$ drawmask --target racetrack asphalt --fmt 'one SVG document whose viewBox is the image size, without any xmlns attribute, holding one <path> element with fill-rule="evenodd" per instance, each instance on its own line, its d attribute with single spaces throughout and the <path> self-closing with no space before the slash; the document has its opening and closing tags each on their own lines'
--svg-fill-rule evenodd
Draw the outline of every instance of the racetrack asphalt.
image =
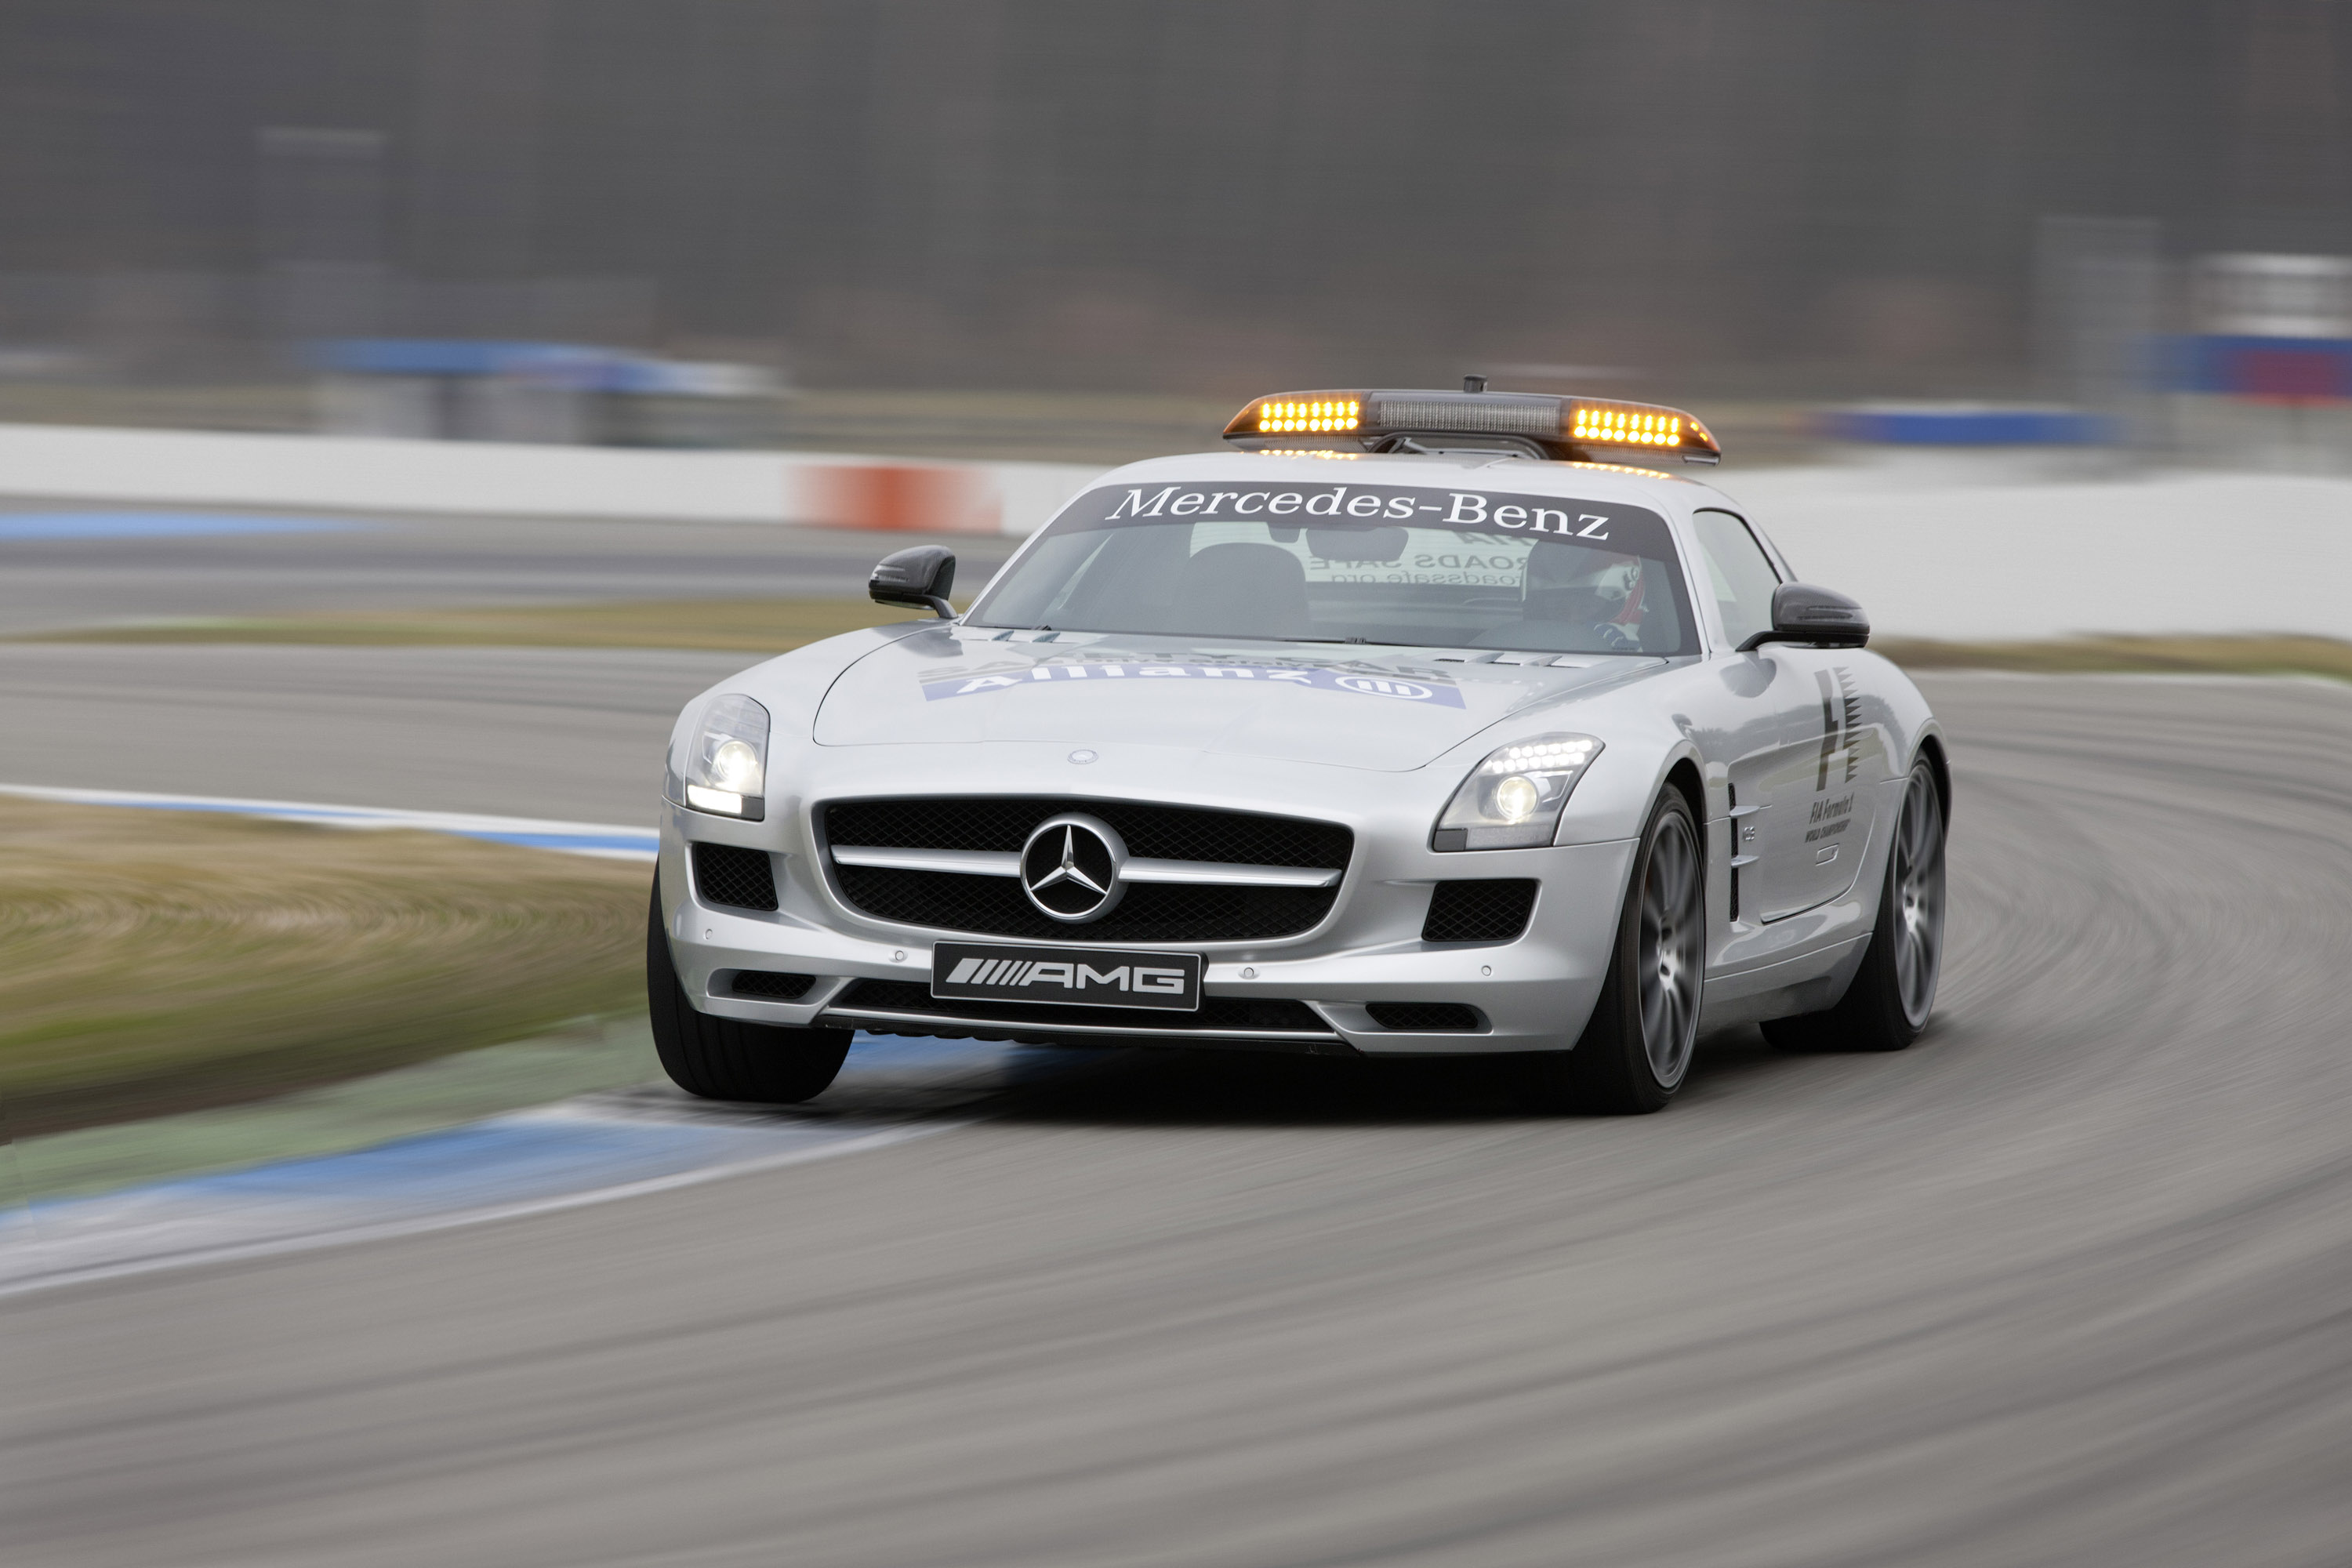
<svg viewBox="0 0 2352 1568">
<path fill-rule="evenodd" d="M 447 647 L 401 647 L 28 643 L 0 647 L 0 784 L 266 797 L 341 805 L 654 825 L 667 734 L 684 702 L 709 686 L 758 660 L 754 654 L 652 650 Z"/>
<path fill-rule="evenodd" d="M 524 517 L 318 517 L 319 531 L 252 532 L 252 511 L 226 516 L 222 532 L 121 533 L 43 527 L 37 536 L 11 538 L 8 522 L 36 516 L 47 524 L 79 515 L 29 500 L 0 500 L 0 634 L 8 637 L 97 623 L 365 609 L 432 609 L 469 605 L 560 605 L 604 599 L 685 599 L 796 595 L 862 595 L 874 563 L 905 545 L 944 542 L 955 551 L 964 588 L 978 588 L 1013 551 L 1017 538 L 909 536 L 751 524 L 688 524 L 685 521 L 567 521 Z M 210 512 L 183 510 L 175 520 L 195 528 Z M 115 518 L 114 509 L 83 508 L 80 516 Z"/>
<path fill-rule="evenodd" d="M 78 516 L 122 522 L 118 509 L 59 509 L 22 500 L 0 501 L 0 636 L 18 636 L 90 625 L 192 617 L 676 598 L 862 595 L 873 563 L 898 547 L 943 542 L 957 551 L 963 586 L 977 588 L 1019 542 L 998 536 L 921 537 L 772 526 L 451 517 L 229 514 L 194 510 L 133 514 L 181 525 L 167 533 L 63 527 Z M 251 531 L 257 521 L 320 523 L 317 531 Z M 39 521 L 30 537 L 12 537 L 11 522 Z M 223 519 L 219 533 L 194 532 L 212 515 Z"/>
<path fill-rule="evenodd" d="M 2310 683 L 1936 676 L 1921 679 L 1955 738 L 1954 931 L 1937 1022 L 1894 1057 L 1780 1057 L 1747 1031 L 1711 1039 L 1684 1100 L 1656 1118 L 1528 1119 L 1489 1077 L 1462 1066 L 1138 1053 L 1006 1098 L 973 1124 L 877 1151 L 529 1219 L 74 1288 L 0 1304 L 7 1378 L 0 1530 L 12 1565 L 717 1565 L 1490 1564 L 2336 1564 L 2352 1531 L 2352 1067 L 2344 1014 L 2352 995 L 2352 690 Z M 358 764 L 301 786 L 308 798 L 499 810 L 482 799 L 383 802 Z M 299 710 L 326 755 L 364 737 L 323 699 Z M 633 741 L 602 765 L 636 789 L 646 766 Z M 295 793 L 251 776 L 222 793 Z"/>
</svg>

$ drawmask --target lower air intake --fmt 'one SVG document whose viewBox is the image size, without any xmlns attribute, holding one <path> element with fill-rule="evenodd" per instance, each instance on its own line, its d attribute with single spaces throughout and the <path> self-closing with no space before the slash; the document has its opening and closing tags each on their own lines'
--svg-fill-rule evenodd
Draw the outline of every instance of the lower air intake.
<svg viewBox="0 0 2352 1568">
<path fill-rule="evenodd" d="M 1414 1033 L 1475 1032 L 1485 1027 L 1483 1017 L 1475 1007 L 1455 1004 L 1415 1002 L 1394 1002 L 1366 1004 L 1366 1010 L 1383 1029 Z"/>
<path fill-rule="evenodd" d="M 731 993 L 736 995 L 783 1001 L 796 1000 L 805 995 L 816 982 L 814 975 L 778 972 L 742 971 L 736 973 L 730 984 Z"/>
<path fill-rule="evenodd" d="M 1533 879 L 1448 880 L 1436 883 L 1422 935 L 1424 942 L 1497 943 L 1517 940 L 1526 930 L 1539 884 Z"/>
<path fill-rule="evenodd" d="M 1131 1028 L 1140 1033 L 1214 1035 L 1266 1032 L 1330 1037 L 1330 1026 L 1301 1002 L 1285 999 L 1205 997 L 1195 1012 L 934 997 L 925 984 L 863 979 L 829 1005 L 833 1012 L 854 1016 L 860 1009 L 989 1023 L 1111 1026 Z"/>
<path fill-rule="evenodd" d="M 691 861 L 697 894 L 707 904 L 774 912 L 780 908 L 770 855 L 763 851 L 710 843 L 696 843 L 691 846 Z"/>
</svg>

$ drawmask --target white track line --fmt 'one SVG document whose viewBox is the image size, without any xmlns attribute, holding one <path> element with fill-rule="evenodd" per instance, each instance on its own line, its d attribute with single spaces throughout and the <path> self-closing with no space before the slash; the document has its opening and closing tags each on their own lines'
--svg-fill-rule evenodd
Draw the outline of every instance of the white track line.
<svg viewBox="0 0 2352 1568">
<path fill-rule="evenodd" d="M 604 1187 L 521 1201 L 247 1243 L 238 1243 L 90 1267 L 0 1285 L 0 1300 L 58 1289 L 191 1267 L 260 1258 L 423 1234 L 599 1205 L 841 1155 L 861 1152 L 970 1125 L 969 1121 L 948 1121 L 884 1129 L 827 1143 Z"/>
</svg>

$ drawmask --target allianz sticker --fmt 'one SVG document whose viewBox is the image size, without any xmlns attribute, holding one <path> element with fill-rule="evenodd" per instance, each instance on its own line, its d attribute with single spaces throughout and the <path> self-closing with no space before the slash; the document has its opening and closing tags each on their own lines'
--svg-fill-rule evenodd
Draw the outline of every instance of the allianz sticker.
<svg viewBox="0 0 2352 1568">
<path fill-rule="evenodd" d="M 1087 662 L 1001 667 L 992 670 L 927 673 L 919 679 L 927 701 L 1078 681 L 1215 681 L 1229 688 L 1285 686 L 1459 709 L 1465 706 L 1461 691 L 1449 679 L 1423 673 L 1409 678 L 1382 670 L 1213 663 Z"/>
</svg>

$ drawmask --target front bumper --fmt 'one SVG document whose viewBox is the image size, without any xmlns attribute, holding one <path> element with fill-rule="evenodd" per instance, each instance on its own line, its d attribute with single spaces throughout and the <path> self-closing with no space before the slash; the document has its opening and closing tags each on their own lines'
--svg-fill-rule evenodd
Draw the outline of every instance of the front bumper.
<svg viewBox="0 0 2352 1568">
<path fill-rule="evenodd" d="M 1071 945 L 1184 949 L 1203 953 L 1203 996 L 1300 1002 L 1320 1028 L 1191 1028 L 1149 1014 L 1120 1023 L 1047 1021 L 1055 1009 L 1041 1005 L 1017 1023 L 972 1019 L 953 1010 L 850 1004 L 844 995 L 860 979 L 928 986 L 933 941 L 990 942 L 984 935 L 882 922 L 844 904 L 815 859 L 807 802 L 796 799 L 761 823 L 737 822 L 667 805 L 659 859 L 663 915 L 679 978 L 695 1007 L 711 1015 L 774 1025 L 840 1024 L 908 1034 L 1086 1043 L 1161 1044 L 1341 1054 L 1428 1055 L 1570 1049 L 1582 1030 L 1600 989 L 1615 935 L 1633 841 L 1440 855 L 1427 848 L 1429 813 L 1417 799 L 1395 808 L 1396 775 L 1357 775 L 1360 802 L 1284 791 L 1261 762 L 1230 792 L 1210 787 L 1169 791 L 1165 768 L 1088 777 L 1089 795 L 1264 812 L 1269 799 L 1316 798 L 1338 808 L 1314 813 L 1353 828 L 1357 847 L 1328 919 L 1302 936 L 1251 942 Z M 1419 935 L 1435 882 L 1467 878 L 1534 878 L 1541 886 L 1527 928 L 1516 940 L 1495 944 L 1425 943 Z M 781 908 L 771 914 L 706 903 L 695 893 L 687 845 L 696 840 L 763 850 L 771 856 Z M 1365 1007 L 1381 1002 L 1444 1002 L 1476 1008 L 1486 1026 L 1475 1031 L 1423 1033 L 1381 1027 Z M 733 975 L 744 970 L 815 975 L 815 984 L 793 1001 L 733 994 Z M 860 787 L 856 778 L 829 779 L 826 799 L 907 792 L 899 771 L 893 788 Z M 1014 777 L 1004 793 L 1037 794 L 1033 778 Z"/>
</svg>

